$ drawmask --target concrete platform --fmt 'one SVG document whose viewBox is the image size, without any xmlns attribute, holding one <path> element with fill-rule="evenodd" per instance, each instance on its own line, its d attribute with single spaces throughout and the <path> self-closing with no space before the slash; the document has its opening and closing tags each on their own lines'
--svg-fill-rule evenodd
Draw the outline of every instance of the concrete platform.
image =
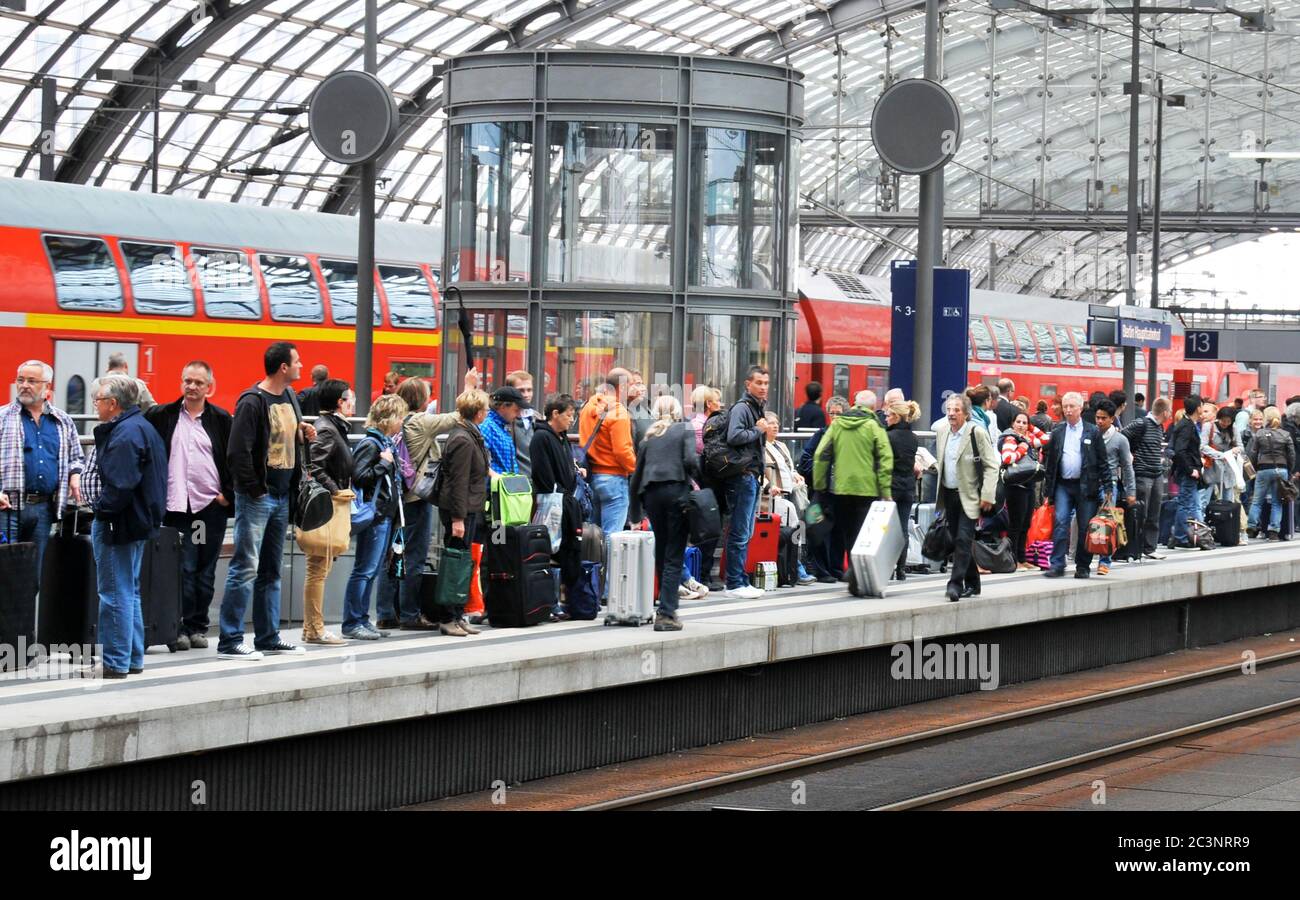
<svg viewBox="0 0 1300 900">
<path fill-rule="evenodd" d="M 838 584 L 774 591 L 761 600 L 741 602 L 711 597 L 683 606 L 684 631 L 658 634 L 649 628 L 606 627 L 598 622 L 571 622 L 524 629 L 485 629 L 480 637 L 462 639 L 418 632 L 397 632 L 384 640 L 335 648 L 309 647 L 307 655 L 242 662 L 216 660 L 215 648 L 172 655 L 156 647 L 146 657 L 145 673 L 121 682 L 40 679 L 43 669 L 0 680 L 0 783 L 426 717 L 883 646 L 922 637 L 931 639 L 1261 589 L 1300 588 L 1300 542 L 1209 551 L 1177 551 L 1164 561 L 1117 565 L 1107 578 L 1045 580 L 1037 572 L 984 577 L 983 597 L 949 604 L 942 595 L 945 576 L 923 576 L 892 587 L 885 599 L 854 599 Z"/>
</svg>

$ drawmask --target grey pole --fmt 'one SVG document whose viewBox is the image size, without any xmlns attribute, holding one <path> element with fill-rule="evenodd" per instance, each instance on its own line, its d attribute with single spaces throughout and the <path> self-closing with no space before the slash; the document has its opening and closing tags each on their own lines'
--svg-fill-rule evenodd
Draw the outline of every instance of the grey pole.
<svg viewBox="0 0 1300 900">
<path fill-rule="evenodd" d="M 57 114 L 56 81 L 51 77 L 43 77 L 41 81 L 41 120 L 39 142 L 39 170 L 40 180 L 47 181 L 54 180 L 55 170 L 54 145 L 54 131 Z"/>
<path fill-rule="evenodd" d="M 161 63 L 155 67 L 155 90 L 153 100 L 153 127 L 151 165 L 152 171 L 151 180 L 152 194 L 158 194 L 158 188 L 159 147 L 160 135 L 160 108 L 163 89 L 161 75 Z"/>
<path fill-rule="evenodd" d="M 357 415 L 366 415 L 371 405 L 373 345 L 375 210 L 375 162 L 365 162 L 361 168 L 360 202 L 358 212 L 359 239 L 354 381 Z M 377 0 L 365 0 L 364 49 L 364 71 L 370 74 L 377 74 Z"/>
<path fill-rule="evenodd" d="M 920 185 L 917 260 L 916 302 L 913 363 L 913 398 L 921 408 L 921 422 L 931 422 L 935 416 L 930 406 L 932 387 L 932 364 L 934 289 L 934 269 L 942 249 L 943 171 L 941 167 L 920 176 Z M 925 0 L 925 41 L 924 78 L 933 81 L 939 81 L 939 55 L 938 51 L 939 9 L 938 0 Z"/>
<path fill-rule="evenodd" d="M 996 245 L 990 239 L 989 246 L 989 252 L 988 275 L 986 281 L 986 289 L 990 291 L 996 290 L 996 269 L 998 261 Z"/>
<path fill-rule="evenodd" d="M 1130 99 L 1127 230 L 1126 251 L 1126 281 L 1125 304 L 1134 307 L 1136 300 L 1137 235 L 1139 222 L 1138 177 L 1140 93 L 1140 19 L 1139 8 L 1136 1 L 1130 9 L 1132 20 L 1131 57 L 1130 77 L 1128 87 Z M 1135 391 L 1136 367 L 1135 349 L 1131 347 L 1123 347 L 1123 389 L 1130 401 L 1124 416 L 1124 423 L 1131 421 L 1135 404 L 1131 402 Z"/>
<path fill-rule="evenodd" d="M 1161 196 L 1163 111 L 1165 103 L 1163 92 L 1163 82 L 1159 81 L 1157 87 L 1155 153 L 1155 164 L 1153 181 L 1152 235 L 1151 308 L 1159 309 L 1159 278 L 1161 235 Z M 1157 366 L 1158 350 L 1152 346 L 1149 352 L 1147 386 L 1147 396 L 1148 410 L 1157 396 L 1158 378 Z M 1130 407 L 1135 408 L 1135 404 L 1130 396 Z"/>
</svg>

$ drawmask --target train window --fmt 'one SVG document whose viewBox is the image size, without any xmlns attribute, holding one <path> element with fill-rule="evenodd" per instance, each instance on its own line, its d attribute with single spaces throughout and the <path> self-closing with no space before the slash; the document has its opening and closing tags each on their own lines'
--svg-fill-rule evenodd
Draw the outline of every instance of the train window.
<svg viewBox="0 0 1300 900">
<path fill-rule="evenodd" d="M 1025 322 L 1013 321 L 1012 324 L 1020 351 L 1020 361 L 1031 363 L 1037 362 L 1037 351 L 1029 327 Z"/>
<path fill-rule="evenodd" d="M 1057 360 L 1057 351 L 1050 331 L 1046 326 L 1039 324 L 1033 324 L 1033 330 L 1038 344 L 1040 359 L 1043 364 L 1055 364 Z"/>
<path fill-rule="evenodd" d="M 1137 369 L 1147 369 L 1147 357 L 1146 352 L 1142 350 L 1135 351 L 1135 363 Z M 1116 365 L 1118 367 L 1122 365 L 1122 353 L 1116 353 L 1117 360 Z"/>
<path fill-rule="evenodd" d="M 1111 354 L 1109 348 L 1103 347 L 1095 346 L 1090 349 L 1095 354 L 1098 367 L 1108 368 L 1112 367 L 1111 360 Z M 1120 358 L 1122 363 L 1122 354 L 1115 354 Z"/>
<path fill-rule="evenodd" d="M 1057 385 L 1054 383 L 1042 383 L 1040 386 L 1040 393 L 1043 398 L 1056 397 L 1058 392 Z"/>
<path fill-rule="evenodd" d="M 1220 381 L 1216 397 L 1223 401 L 1227 402 L 1231 398 L 1229 380 L 1228 375 L 1225 373 Z"/>
<path fill-rule="evenodd" d="M 852 400 L 850 396 L 850 367 L 845 364 L 836 364 L 833 369 L 832 394 Z"/>
<path fill-rule="evenodd" d="M 971 318 L 971 332 L 975 347 L 976 359 L 981 360 L 993 360 L 995 356 L 992 338 L 982 317 Z"/>
<path fill-rule="evenodd" d="M 418 268 L 380 265 L 379 272 L 387 297 L 391 321 L 396 328 L 437 328 L 437 316 L 435 304 L 426 278 Z"/>
<path fill-rule="evenodd" d="M 73 375 L 68 381 L 66 394 L 67 398 L 64 405 L 64 411 L 70 414 L 85 414 L 86 386 L 84 378 L 80 375 Z"/>
<path fill-rule="evenodd" d="M 1060 354 L 1060 361 L 1062 365 L 1074 365 L 1076 362 L 1076 358 L 1073 344 L 1070 338 L 1068 329 L 1062 325 L 1053 325 L 1052 330 L 1055 336 Z"/>
<path fill-rule="evenodd" d="M 239 251 L 193 248 L 190 254 L 199 273 L 204 295 L 204 306 L 206 314 L 211 317 L 241 319 L 260 319 L 262 314 L 260 293 L 250 265 L 245 255 Z"/>
<path fill-rule="evenodd" d="M 1017 351 L 1007 321 L 999 319 L 990 319 L 997 344 L 998 358 L 1002 361 L 1016 362 L 1017 358 Z"/>
<path fill-rule="evenodd" d="M 136 312 L 145 313 L 192 316 L 195 311 L 194 292 L 179 250 L 175 245 L 126 242 L 122 240 L 119 245 L 126 263 L 131 284 Z"/>
<path fill-rule="evenodd" d="M 1161 396 L 1169 397 L 1170 393 L 1170 383 L 1166 380 L 1159 380 L 1159 391 Z"/>
<path fill-rule="evenodd" d="M 44 235 L 43 239 L 54 275 L 58 305 L 63 308 L 74 310 L 121 312 L 124 307 L 123 290 L 117 270 L 106 242 L 100 239 L 57 235 Z"/>
<path fill-rule="evenodd" d="M 346 261 L 321 259 L 320 264 L 329 295 L 333 320 L 336 325 L 355 325 L 358 283 L 357 274 L 359 264 L 355 261 Z M 375 327 L 382 323 L 382 312 L 377 293 L 372 305 L 372 320 Z"/>
<path fill-rule="evenodd" d="M 1087 339 L 1085 329 L 1074 325 L 1071 329 L 1078 349 L 1079 361 L 1081 365 L 1090 367 L 1095 365 L 1092 349 L 1086 344 Z"/>
<path fill-rule="evenodd" d="M 259 254 L 258 261 L 266 283 L 272 318 L 278 321 L 289 321 L 318 323 L 323 321 L 323 307 L 319 288 L 306 257 Z"/>
</svg>

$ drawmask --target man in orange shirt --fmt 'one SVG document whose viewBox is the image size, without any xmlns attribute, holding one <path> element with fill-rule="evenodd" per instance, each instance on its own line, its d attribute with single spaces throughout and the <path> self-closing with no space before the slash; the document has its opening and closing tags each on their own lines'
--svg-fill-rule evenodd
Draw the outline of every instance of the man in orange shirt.
<svg viewBox="0 0 1300 900">
<path fill-rule="evenodd" d="M 636 467 L 636 455 L 632 437 L 632 421 L 624 404 L 629 384 L 629 371 L 617 366 L 606 375 L 604 382 L 583 407 L 580 419 L 579 443 L 584 446 L 592 434 L 596 433 L 587 455 L 587 468 L 599 507 L 600 526 L 605 534 L 624 530 L 629 506 L 629 479 Z"/>
</svg>

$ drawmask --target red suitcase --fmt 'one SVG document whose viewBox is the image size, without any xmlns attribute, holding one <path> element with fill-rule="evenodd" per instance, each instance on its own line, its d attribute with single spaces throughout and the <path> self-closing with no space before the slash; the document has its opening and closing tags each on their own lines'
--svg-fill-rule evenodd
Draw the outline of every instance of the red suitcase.
<svg viewBox="0 0 1300 900">
<path fill-rule="evenodd" d="M 759 562 L 767 562 L 776 563 L 779 556 L 781 517 L 774 514 L 760 513 L 756 518 L 746 559 L 745 571 L 748 576 L 753 574 Z M 725 529 L 720 542 L 724 545 L 718 572 L 726 573 L 726 557 L 725 546 L 727 535 Z"/>
</svg>

